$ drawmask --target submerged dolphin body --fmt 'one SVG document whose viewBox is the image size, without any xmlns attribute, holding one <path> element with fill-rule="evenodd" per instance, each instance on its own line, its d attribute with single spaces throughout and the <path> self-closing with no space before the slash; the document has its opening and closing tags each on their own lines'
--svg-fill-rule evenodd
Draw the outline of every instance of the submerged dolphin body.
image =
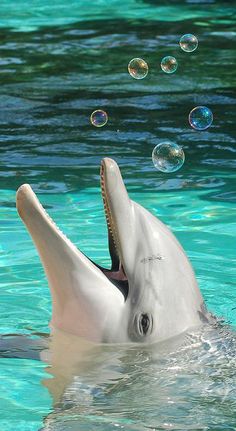
<svg viewBox="0 0 236 431">
<path fill-rule="evenodd" d="M 170 338 L 202 323 L 202 318 L 209 319 L 191 266 L 182 248 L 175 237 L 165 225 L 140 205 L 129 199 L 119 168 L 114 159 L 104 158 L 101 165 L 101 186 L 108 229 L 109 247 L 112 263 L 110 271 L 95 264 L 73 245 L 70 241 L 58 228 L 43 208 L 29 185 L 22 185 L 17 191 L 17 209 L 28 230 L 37 248 L 46 273 L 51 291 L 53 306 L 51 325 L 52 330 L 59 330 L 97 342 L 121 343 L 126 342 L 140 342 L 151 343 Z"/>
</svg>

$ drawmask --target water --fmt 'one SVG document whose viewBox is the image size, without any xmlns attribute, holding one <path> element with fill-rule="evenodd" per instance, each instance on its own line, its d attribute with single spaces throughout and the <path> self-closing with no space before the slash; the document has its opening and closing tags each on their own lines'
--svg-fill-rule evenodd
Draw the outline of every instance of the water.
<svg viewBox="0 0 236 431">
<path fill-rule="evenodd" d="M 15 210 L 15 190 L 24 182 L 30 183 L 53 218 L 71 240 L 100 265 L 109 265 L 106 230 L 99 185 L 99 166 L 102 156 L 114 157 L 119 164 L 131 197 L 158 216 L 172 228 L 191 260 L 208 308 L 231 326 L 191 336 L 181 345 L 162 351 L 108 347 L 85 356 L 83 366 L 72 367 L 60 401 L 53 402 L 48 387 L 40 383 L 49 378 L 49 371 L 57 378 L 56 372 L 43 362 L 31 359 L 4 358 L 0 359 L 2 380 L 0 407 L 0 431 L 30 431 L 42 428 L 60 430 L 76 429 L 123 430 L 156 429 L 230 431 L 236 429 L 235 362 L 236 295 L 235 236 L 236 167 L 235 110 L 235 31 L 234 2 L 214 1 L 161 2 L 128 0 L 121 5 L 120 1 L 94 1 L 83 7 L 80 1 L 69 2 L 35 1 L 30 5 L 22 1 L 10 2 L 3 0 L 0 6 L 1 17 L 0 64 L 0 280 L 0 329 L 2 334 L 27 334 L 48 332 L 51 308 L 49 291 L 36 251 Z M 185 150 L 186 160 L 180 171 L 170 174 L 159 173 L 153 166 L 151 156 L 153 146 L 167 139 L 176 142 Z M 207 105 L 214 113 L 214 124 L 206 131 L 193 131 L 188 123 L 188 115 L 193 106 Z M 131 79 L 127 71 L 127 63 L 134 57 L 144 57 L 150 67 L 148 77 L 140 81 Z M 178 44 L 180 37 L 188 32 L 198 36 L 199 46 L 194 53 L 183 53 Z M 89 116 L 98 106 L 109 114 L 109 122 L 104 128 L 96 129 L 90 123 Z M 178 72 L 169 77 L 160 70 L 160 61 L 166 55 L 173 55 L 178 61 Z M 35 357 L 30 351 L 22 356 Z"/>
</svg>

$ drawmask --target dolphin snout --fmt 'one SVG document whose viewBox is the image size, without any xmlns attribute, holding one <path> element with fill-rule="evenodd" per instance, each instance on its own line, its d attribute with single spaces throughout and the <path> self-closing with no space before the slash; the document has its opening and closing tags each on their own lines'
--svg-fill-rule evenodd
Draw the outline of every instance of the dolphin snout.
<svg viewBox="0 0 236 431">
<path fill-rule="evenodd" d="M 32 210 L 35 205 L 35 202 L 36 198 L 33 191 L 29 184 L 22 184 L 17 191 L 16 196 L 16 205 L 18 212 L 22 219 L 23 219 L 24 214 L 31 209 Z"/>
<path fill-rule="evenodd" d="M 108 194 L 110 194 L 114 192 L 114 191 L 117 187 L 117 182 L 119 171 L 119 169 L 117 163 L 113 160 L 109 158 L 104 158 L 101 163 L 101 182 L 105 182 L 106 190 Z"/>
</svg>

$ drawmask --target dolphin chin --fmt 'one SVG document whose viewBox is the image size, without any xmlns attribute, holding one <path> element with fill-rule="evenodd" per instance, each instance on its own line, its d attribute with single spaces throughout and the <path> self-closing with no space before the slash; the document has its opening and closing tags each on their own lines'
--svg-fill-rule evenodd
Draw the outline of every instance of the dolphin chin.
<svg viewBox="0 0 236 431">
<path fill-rule="evenodd" d="M 130 199 L 127 192 L 118 166 L 114 160 L 105 157 L 101 164 L 101 187 L 107 224 L 109 248 L 112 263 L 110 269 L 103 268 L 92 261 L 79 250 L 59 229 L 43 208 L 30 186 L 25 184 L 18 189 L 16 199 L 18 212 L 26 226 L 36 246 L 46 274 L 51 292 L 53 307 L 51 325 L 52 332 L 56 329 L 96 342 L 108 342 L 112 343 L 141 342 L 151 343 L 170 338 L 202 323 L 202 318 L 208 321 L 208 314 L 205 310 L 200 292 L 191 266 L 182 248 L 175 237 L 165 225 L 141 206 Z"/>
</svg>

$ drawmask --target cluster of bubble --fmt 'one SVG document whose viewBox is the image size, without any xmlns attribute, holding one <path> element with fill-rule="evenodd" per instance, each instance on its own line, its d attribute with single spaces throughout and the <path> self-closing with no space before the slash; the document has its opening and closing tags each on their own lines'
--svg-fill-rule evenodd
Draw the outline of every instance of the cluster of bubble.
<svg viewBox="0 0 236 431">
<path fill-rule="evenodd" d="M 185 155 L 182 147 L 175 143 L 170 141 L 168 141 L 157 144 L 153 150 L 152 155 L 152 160 L 155 167 L 157 169 L 160 171 L 169 173 L 174 172 L 180 169 L 184 163 L 185 159 Z M 205 130 L 212 124 L 213 120 L 213 116 L 212 112 L 208 107 L 204 106 L 200 106 L 193 108 L 189 114 L 189 122 L 191 126 L 195 129 L 200 131 Z"/>
<path fill-rule="evenodd" d="M 148 73 L 149 69 L 147 62 L 141 58 L 133 58 L 128 65 L 128 70 L 131 76 L 136 79 L 142 79 L 146 77 Z M 192 52 L 196 50 L 198 46 L 198 40 L 196 36 L 192 34 L 184 34 L 180 39 L 179 44 L 181 49 L 186 52 Z M 163 57 L 160 64 L 162 71 L 168 74 L 171 74 L 177 71 L 178 65 L 177 59 L 173 56 L 169 55 L 164 57 Z"/>
<path fill-rule="evenodd" d="M 162 172 L 170 173 L 179 170 L 185 162 L 185 155 L 182 147 L 175 143 L 168 140 L 160 143 L 156 145 L 152 152 L 152 160 L 155 168 Z M 213 121 L 213 115 L 211 110 L 205 106 L 198 106 L 193 108 L 189 114 L 189 124 L 196 130 L 205 130 L 210 127 Z M 132 78 L 139 80 L 145 78 L 148 74 L 149 68 L 147 62 L 141 58 L 133 58 L 128 65 L 128 71 Z M 198 46 L 198 40 L 196 36 L 192 34 L 185 34 L 180 39 L 179 44 L 182 50 L 186 52 L 192 52 L 196 50 Z M 178 63 L 175 57 L 169 55 L 162 58 L 160 66 L 163 72 L 170 74 L 174 73 L 178 67 Z M 96 127 L 103 127 L 108 122 L 108 115 L 104 110 L 98 109 L 91 114 L 90 119 L 92 125 Z"/>
</svg>

